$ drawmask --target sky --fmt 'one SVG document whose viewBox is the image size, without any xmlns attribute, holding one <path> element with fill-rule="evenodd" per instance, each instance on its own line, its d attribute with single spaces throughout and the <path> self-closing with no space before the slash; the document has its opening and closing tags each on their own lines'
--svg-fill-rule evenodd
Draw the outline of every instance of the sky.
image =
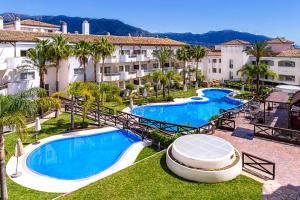
<svg viewBox="0 0 300 200">
<path fill-rule="evenodd" d="M 14 12 L 22 14 L 37 15 L 60 15 L 75 16 L 93 18 L 105 18 L 118 19 L 128 24 L 145 29 L 151 32 L 181 32 L 204 33 L 210 31 L 229 29 L 265 35 L 272 37 L 281 36 L 292 40 L 300 45 L 300 0 L 147 0 L 51 0 L 0 0 L 0 13 L 7 12 Z"/>
</svg>

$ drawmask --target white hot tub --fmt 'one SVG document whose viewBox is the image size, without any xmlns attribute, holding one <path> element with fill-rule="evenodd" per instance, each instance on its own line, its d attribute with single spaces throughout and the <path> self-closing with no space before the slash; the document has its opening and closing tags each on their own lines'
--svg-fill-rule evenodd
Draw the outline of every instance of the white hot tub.
<svg viewBox="0 0 300 200">
<path fill-rule="evenodd" d="M 230 143 L 223 139 L 215 136 L 210 135 L 198 134 L 189 135 L 183 136 L 175 140 L 169 147 L 167 151 L 166 161 L 169 169 L 177 175 L 188 180 L 200 182 L 212 183 L 228 181 L 233 179 L 241 173 L 242 169 L 242 165 L 241 158 L 239 153 Z"/>
</svg>

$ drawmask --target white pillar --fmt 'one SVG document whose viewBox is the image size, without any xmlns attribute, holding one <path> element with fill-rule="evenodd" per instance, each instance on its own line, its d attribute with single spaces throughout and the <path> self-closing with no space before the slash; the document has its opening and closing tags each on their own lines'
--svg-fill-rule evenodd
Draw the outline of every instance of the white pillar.
<svg viewBox="0 0 300 200">
<path fill-rule="evenodd" d="M 86 20 L 84 20 L 82 24 L 82 34 L 87 35 L 89 35 L 89 22 Z"/>
<path fill-rule="evenodd" d="M 19 30 L 17 31 L 21 30 L 21 23 L 20 18 L 17 17 L 14 23 L 15 29 L 15 30 Z"/>
<path fill-rule="evenodd" d="M 0 29 L 1 31 L 4 27 L 3 26 L 3 18 L 4 17 L 0 16 Z"/>
</svg>

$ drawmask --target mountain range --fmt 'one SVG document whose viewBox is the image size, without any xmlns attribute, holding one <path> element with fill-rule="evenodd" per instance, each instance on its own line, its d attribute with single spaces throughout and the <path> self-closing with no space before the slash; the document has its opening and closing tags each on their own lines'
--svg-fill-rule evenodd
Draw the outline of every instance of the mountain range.
<svg viewBox="0 0 300 200">
<path fill-rule="evenodd" d="M 49 16 L 43 15 L 35 16 L 13 13 L 2 13 L 0 15 L 4 17 L 4 22 L 14 21 L 16 17 L 23 19 L 31 19 L 53 24 L 59 25 L 63 21 L 68 24 L 68 32 L 73 32 L 77 31 L 81 32 L 82 20 L 88 20 L 90 24 L 90 33 L 103 35 L 108 33 L 108 31 L 111 35 L 124 36 L 128 35 L 137 36 L 141 35 L 144 36 L 152 36 L 165 37 L 184 42 L 195 45 L 203 45 L 209 47 L 213 47 L 214 45 L 222 43 L 230 40 L 237 39 L 245 40 L 251 42 L 265 40 L 267 40 L 271 38 L 263 35 L 258 35 L 245 32 L 241 32 L 232 30 L 212 31 L 207 32 L 202 34 L 184 33 L 152 33 L 148 31 L 125 23 L 119 20 L 114 19 L 110 19 L 100 18 L 102 19 L 91 18 L 71 17 L 62 15 L 54 16 Z"/>
</svg>

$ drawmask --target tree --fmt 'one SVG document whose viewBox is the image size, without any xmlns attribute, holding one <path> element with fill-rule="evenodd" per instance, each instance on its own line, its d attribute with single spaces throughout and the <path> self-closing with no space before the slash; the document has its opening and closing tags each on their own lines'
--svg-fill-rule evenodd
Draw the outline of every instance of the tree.
<svg viewBox="0 0 300 200">
<path fill-rule="evenodd" d="M 26 117 L 34 117 L 38 112 L 38 105 L 43 102 L 38 102 L 38 97 L 40 92 L 45 92 L 45 90 L 40 89 L 36 88 L 32 88 L 32 89 L 19 93 L 15 95 L 10 95 L 4 96 L 0 95 L 0 110 L 1 108 L 0 117 L 0 169 L 1 191 L 1 199 L 8 199 L 7 187 L 6 182 L 5 159 L 5 154 L 4 131 L 4 127 L 9 126 L 7 127 L 15 128 L 17 133 L 22 137 L 22 134 L 27 132 L 25 131 L 26 125 Z"/>
<path fill-rule="evenodd" d="M 277 76 L 277 74 L 273 71 L 269 69 L 268 65 L 261 63 L 257 64 L 259 65 L 248 64 L 244 65 L 241 69 L 237 71 L 237 73 L 247 77 L 247 81 L 250 82 L 252 82 L 254 76 L 255 77 L 259 79 L 260 76 L 266 76 L 274 78 L 278 77 Z M 257 84 L 257 88 L 256 89 L 258 95 L 259 93 L 259 84 Z"/>
<path fill-rule="evenodd" d="M 151 72 L 151 76 L 155 83 L 155 87 L 156 97 L 157 99 L 158 95 L 159 83 L 162 78 L 162 71 L 154 71 L 152 74 Z"/>
<path fill-rule="evenodd" d="M 158 60 L 162 70 L 162 73 L 164 76 L 165 72 L 164 67 L 167 62 L 173 57 L 173 53 L 171 49 L 164 47 L 160 49 L 161 50 L 155 51 L 153 52 L 153 56 Z M 163 89 L 163 98 L 165 98 L 165 88 L 166 82 L 164 78 L 161 83 L 162 83 Z"/>
<path fill-rule="evenodd" d="M 196 62 L 196 82 L 198 85 L 198 71 L 199 71 L 198 67 L 200 60 L 204 58 L 206 56 L 207 52 L 205 48 L 199 45 L 197 45 L 192 47 L 191 52 L 192 56 L 191 56 Z"/>
<path fill-rule="evenodd" d="M 168 97 L 170 96 L 170 92 L 172 83 L 172 81 L 178 79 L 178 77 L 175 71 L 174 70 L 170 70 L 172 71 L 169 71 L 166 73 L 166 77 L 168 81 Z"/>
<path fill-rule="evenodd" d="M 246 49 L 244 50 L 247 54 L 248 55 L 253 56 L 257 59 L 256 60 L 254 67 L 257 68 L 259 68 L 254 70 L 256 77 L 256 85 L 257 93 L 259 92 L 260 76 L 260 72 L 264 71 L 265 69 L 265 65 L 261 65 L 260 62 L 261 57 L 269 56 L 273 53 L 271 49 L 266 42 L 262 41 L 256 41 L 255 43 L 250 46 L 246 47 Z M 263 67 L 263 69 L 259 69 L 261 67 Z"/>
<path fill-rule="evenodd" d="M 94 81 L 98 83 L 99 82 L 97 76 L 97 65 L 100 61 L 101 57 L 101 45 L 99 40 L 95 41 L 94 41 L 90 47 L 91 47 L 90 54 L 92 58 L 94 67 Z"/>
<path fill-rule="evenodd" d="M 49 40 L 43 40 L 36 38 L 34 40 L 36 43 L 36 47 L 34 48 L 30 48 L 27 52 L 27 56 L 30 60 L 29 59 L 25 66 L 25 67 L 32 66 L 38 70 L 39 72 L 40 82 L 40 86 L 41 88 L 45 88 L 45 76 L 47 69 L 47 60 L 48 62 L 50 57 L 49 52 Z"/>
<path fill-rule="evenodd" d="M 192 54 L 191 51 L 191 47 L 188 45 L 186 45 L 177 50 L 176 55 L 176 56 L 179 61 L 183 61 L 184 63 L 184 71 L 183 69 L 184 79 L 183 81 L 184 85 L 184 90 L 186 87 L 186 69 L 185 71 L 186 66 L 186 62 L 191 59 Z"/>
<path fill-rule="evenodd" d="M 108 39 L 102 37 L 101 40 L 100 39 L 98 46 L 99 44 L 99 54 L 101 55 L 102 65 L 101 82 L 105 81 L 104 80 L 104 66 L 105 58 L 112 55 L 113 54 L 115 50 L 115 46 L 110 42 L 109 43 Z"/>
<path fill-rule="evenodd" d="M 71 124 L 70 122 L 71 127 L 70 127 L 72 131 L 75 127 L 74 120 L 74 107 L 76 103 L 76 97 L 80 96 L 79 95 L 79 92 L 81 88 L 82 82 L 80 81 L 76 81 L 72 83 L 71 83 L 68 88 L 68 93 L 71 97 L 71 111 L 70 120 Z"/>
<path fill-rule="evenodd" d="M 53 62 L 54 62 L 56 69 L 56 92 L 60 91 L 59 90 L 59 77 L 60 61 L 67 58 L 72 55 L 72 51 L 70 45 L 69 47 L 67 39 L 62 35 L 59 35 L 59 36 L 54 37 L 52 43 L 51 41 L 49 50 L 50 54 L 50 57 Z"/>
<path fill-rule="evenodd" d="M 74 51 L 74 55 L 78 57 L 81 67 L 82 65 L 84 69 L 84 82 L 86 82 L 86 65 L 88 61 L 88 59 L 91 53 L 91 44 L 88 42 L 82 40 L 81 42 L 76 43 Z"/>
</svg>

